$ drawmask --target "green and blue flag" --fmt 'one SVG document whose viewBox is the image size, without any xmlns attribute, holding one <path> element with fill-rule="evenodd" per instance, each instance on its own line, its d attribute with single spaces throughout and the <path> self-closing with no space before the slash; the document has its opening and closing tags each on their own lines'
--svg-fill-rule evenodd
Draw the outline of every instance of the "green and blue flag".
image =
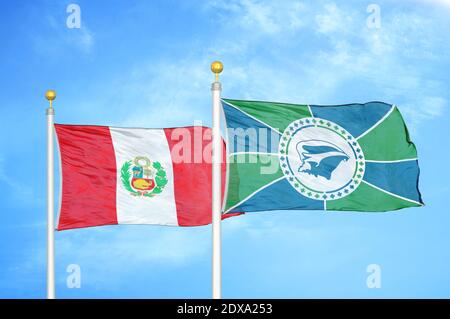
<svg viewBox="0 0 450 319">
<path fill-rule="evenodd" d="M 411 141 L 404 120 L 396 106 L 380 102 L 323 106 L 223 99 L 222 104 L 226 121 L 228 145 L 228 173 L 224 209 L 225 213 L 277 210 L 323 210 L 380 212 L 424 205 L 418 188 L 419 170 L 416 147 Z"/>
</svg>

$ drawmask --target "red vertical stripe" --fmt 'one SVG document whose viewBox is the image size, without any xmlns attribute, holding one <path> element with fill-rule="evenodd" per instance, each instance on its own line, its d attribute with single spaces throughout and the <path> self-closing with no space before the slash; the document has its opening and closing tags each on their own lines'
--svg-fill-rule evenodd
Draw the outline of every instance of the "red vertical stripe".
<svg viewBox="0 0 450 319">
<path fill-rule="evenodd" d="M 186 127 L 184 128 L 172 128 L 164 129 L 172 156 L 174 177 L 174 188 L 178 222 L 180 226 L 193 226 L 210 224 L 212 220 L 212 176 L 211 153 L 211 129 L 204 127 Z M 222 186 L 222 197 L 223 199 L 226 177 L 226 154 L 225 143 L 223 143 Z M 180 163 L 180 155 L 182 155 L 183 161 Z M 228 217 L 235 214 L 225 216 Z"/>
<path fill-rule="evenodd" d="M 62 170 L 62 200 L 58 226 L 57 230 L 104 225 L 117 224 L 116 205 L 116 164 L 115 155 L 109 128 L 104 126 L 84 126 L 55 124 L 60 151 Z"/>
</svg>

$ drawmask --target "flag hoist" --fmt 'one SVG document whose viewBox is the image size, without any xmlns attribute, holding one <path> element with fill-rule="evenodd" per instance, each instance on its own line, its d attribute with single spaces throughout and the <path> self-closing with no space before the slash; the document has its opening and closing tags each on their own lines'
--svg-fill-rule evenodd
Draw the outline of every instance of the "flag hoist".
<svg viewBox="0 0 450 319">
<path fill-rule="evenodd" d="M 55 299 L 55 282 L 54 259 L 54 181 L 54 141 L 53 137 L 54 127 L 54 115 L 55 113 L 52 104 L 56 97 L 56 92 L 53 90 L 48 90 L 45 94 L 46 99 L 49 101 L 49 106 L 46 111 L 47 123 L 47 222 L 47 295 L 47 299 Z"/>
<path fill-rule="evenodd" d="M 223 64 L 218 61 L 214 61 L 211 65 L 211 70 L 215 75 L 215 80 L 212 84 L 211 92 L 212 90 L 213 118 L 213 127 L 212 134 L 213 138 L 212 157 L 212 245 L 213 249 L 212 254 L 212 295 L 213 299 L 221 299 L 221 220 L 222 212 L 221 189 L 221 172 L 222 150 L 222 143 L 220 131 L 221 97 L 221 84 L 219 81 L 219 75 L 223 69 Z"/>
</svg>

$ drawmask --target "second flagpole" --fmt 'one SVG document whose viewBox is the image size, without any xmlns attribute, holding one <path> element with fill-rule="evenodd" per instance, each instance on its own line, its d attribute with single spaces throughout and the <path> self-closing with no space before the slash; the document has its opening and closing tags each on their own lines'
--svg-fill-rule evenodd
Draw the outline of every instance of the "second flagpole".
<svg viewBox="0 0 450 319">
<path fill-rule="evenodd" d="M 45 94 L 46 99 L 49 101 L 49 106 L 46 111 L 47 123 L 47 299 L 55 299 L 55 289 L 54 250 L 54 144 L 53 139 L 54 115 L 55 113 L 52 104 L 56 97 L 56 92 L 53 90 L 48 90 Z"/>
<path fill-rule="evenodd" d="M 211 87 L 212 95 L 213 112 L 212 131 L 212 188 L 212 268 L 212 299 L 221 299 L 221 219 L 222 215 L 221 184 L 222 141 L 220 130 L 220 124 L 221 84 L 219 81 L 219 75 L 223 69 L 223 63 L 216 61 L 211 64 L 211 70 L 215 75 L 215 82 L 213 82 Z"/>
</svg>

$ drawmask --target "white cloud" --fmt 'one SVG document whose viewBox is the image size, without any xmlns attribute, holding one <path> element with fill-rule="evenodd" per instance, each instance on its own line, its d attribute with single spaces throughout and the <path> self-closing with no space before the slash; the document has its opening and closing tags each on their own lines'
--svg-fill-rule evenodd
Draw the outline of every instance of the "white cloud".
<svg viewBox="0 0 450 319">
<path fill-rule="evenodd" d="M 442 97 L 430 96 L 422 96 L 418 97 L 414 96 L 409 102 L 407 108 L 406 106 L 403 110 L 404 115 L 408 116 L 412 121 L 409 126 L 414 133 L 420 125 L 422 121 L 431 120 L 440 117 L 448 106 L 448 101 Z"/>
<path fill-rule="evenodd" d="M 91 53 L 95 45 L 95 38 L 94 34 L 84 22 L 82 23 L 81 28 L 77 28 L 69 29 L 64 21 L 56 19 L 53 15 L 48 15 L 45 20 L 45 26 L 49 28 L 45 35 L 38 33 L 34 34 L 32 39 L 34 51 L 44 55 L 56 55 L 68 50 L 77 50 L 82 53 L 87 55 Z"/>
<path fill-rule="evenodd" d="M 75 34 L 69 42 L 74 41 L 75 45 L 77 45 L 82 51 L 86 53 L 90 53 L 94 46 L 94 37 L 92 32 L 86 27 L 82 27 L 81 29 L 77 30 L 76 29 L 77 34 Z"/>
<path fill-rule="evenodd" d="M 446 36 L 435 36 L 441 33 L 432 17 L 409 11 L 382 11 L 382 27 L 378 29 L 369 29 L 366 25 L 367 14 L 365 6 L 357 7 L 319 1 L 312 4 L 300 4 L 297 9 L 293 9 L 297 3 L 293 2 L 266 1 L 262 2 L 242 0 L 229 2 L 216 1 L 207 6 L 214 15 L 223 16 L 229 13 L 224 20 L 228 22 L 223 30 L 219 31 L 220 44 L 212 44 L 218 47 L 228 49 L 230 43 L 239 43 L 240 50 L 238 54 L 229 54 L 230 58 L 226 66 L 226 73 L 234 75 L 229 82 L 224 82 L 224 87 L 232 88 L 242 98 L 286 100 L 291 102 L 324 104 L 329 103 L 339 103 L 342 99 L 342 92 L 351 91 L 347 99 L 352 99 L 356 92 L 344 86 L 364 81 L 366 91 L 378 96 L 367 95 L 367 99 L 388 99 L 387 102 L 402 102 L 404 97 L 415 95 L 420 99 L 430 95 L 446 99 L 441 83 L 432 84 L 417 61 L 432 63 L 439 63 L 448 51 Z M 293 16 L 303 24 L 299 29 L 288 28 Z M 412 62 L 416 67 L 409 67 Z"/>
<path fill-rule="evenodd" d="M 333 3 L 324 5 L 324 10 L 325 12 L 317 14 L 315 17 L 315 19 L 317 26 L 317 30 L 319 33 L 323 33 L 327 34 L 337 32 L 346 32 L 347 28 L 352 22 L 352 18 L 350 15 L 346 14 L 339 9 L 336 4 Z"/>
<path fill-rule="evenodd" d="M 271 1 L 241 0 L 225 1 L 215 0 L 217 1 L 207 2 L 206 8 L 212 10 L 219 10 L 221 16 L 226 15 L 226 20 L 232 15 L 233 24 L 240 26 L 256 36 L 265 35 L 278 35 L 283 32 L 290 32 L 298 30 L 305 24 L 301 17 L 305 7 L 303 3 L 299 1 Z"/>
<path fill-rule="evenodd" d="M 123 225 L 117 226 L 102 227 L 65 231 L 56 233 L 56 261 L 60 268 L 72 263 L 77 264 L 81 267 L 83 273 L 90 274 L 83 282 L 85 286 L 106 286 L 110 287 L 123 282 L 123 276 L 129 276 L 137 271 L 142 272 L 144 268 L 149 272 L 163 268 L 166 274 L 199 262 L 203 260 L 210 260 L 211 249 L 211 226 L 191 227 L 178 227 L 139 225 Z M 249 225 L 240 224 L 239 216 L 223 222 L 222 227 L 226 232 L 226 236 L 231 236 Z M 29 257 L 33 259 L 41 258 L 37 254 Z M 60 276 L 58 281 L 63 282 L 66 278 Z"/>
<path fill-rule="evenodd" d="M 418 1 L 426 4 L 430 4 L 445 7 L 450 9 L 450 0 L 418 0 Z"/>
<path fill-rule="evenodd" d="M 445 38 L 434 39 L 428 34 L 441 34 L 431 17 L 408 11 L 401 12 L 382 10 L 383 23 L 381 29 L 370 29 L 366 27 L 367 12 L 364 7 L 358 8 L 330 3 L 316 5 L 293 2 L 236 0 L 208 2 L 205 6 L 206 14 L 221 20 L 221 28 L 217 30 L 217 40 L 211 42 L 209 47 L 194 50 L 181 61 L 174 62 L 165 60 L 140 62 L 128 75 L 121 76 L 112 94 L 117 96 L 116 102 L 126 108 L 132 103 L 133 111 L 119 121 L 120 125 L 151 126 L 190 124 L 199 119 L 210 121 L 206 115 L 209 108 L 209 86 L 212 78 L 208 64 L 217 57 L 223 57 L 226 67 L 222 77 L 225 96 L 249 99 L 258 99 L 317 104 L 332 104 L 381 100 L 398 104 L 402 109 L 415 108 L 414 112 L 407 112 L 415 122 L 438 116 L 444 111 L 445 92 L 441 81 L 431 81 L 417 61 L 435 63 L 444 57 L 447 47 Z M 410 105 L 412 95 L 416 101 L 434 97 L 440 104 L 431 115 L 422 105 Z M 365 83 L 359 92 L 350 88 L 356 83 Z M 418 116 L 422 112 L 428 116 Z"/>
<path fill-rule="evenodd" d="M 4 158 L 0 157 L 0 184 L 2 183 L 6 186 L 6 190 L 10 195 L 12 200 L 19 205 L 29 203 L 23 199 L 32 199 L 41 203 L 42 199 L 36 197 L 32 188 L 27 184 L 28 182 L 25 175 L 24 179 L 18 178 L 21 174 L 16 174 L 15 170 L 18 168 L 13 165 L 8 167 L 5 163 Z"/>
<path fill-rule="evenodd" d="M 423 105 L 424 103 L 425 114 L 433 118 L 438 117 L 444 112 L 444 108 L 447 107 L 447 100 L 441 97 L 436 97 L 430 96 L 432 97 L 427 97 L 422 100 Z"/>
<path fill-rule="evenodd" d="M 161 126 L 166 125 L 170 126 L 183 124 L 190 125 L 196 120 L 201 120 L 197 114 L 202 114 L 201 107 L 207 105 L 209 100 L 205 98 L 204 92 L 209 92 L 210 83 L 212 79 L 212 74 L 209 70 L 209 62 L 205 57 L 187 58 L 187 59 L 175 62 L 162 61 L 145 63 L 132 71 L 123 90 L 131 95 L 138 96 L 141 101 L 138 105 L 134 105 L 135 112 L 123 120 L 122 125 L 143 126 Z"/>
<path fill-rule="evenodd" d="M 193 262 L 198 257 L 208 253 L 208 249 L 210 245 L 208 228 L 204 227 L 196 229 L 188 228 L 152 226 L 145 225 L 143 226 L 112 226 L 100 229 L 88 229 L 59 232 L 57 238 L 58 258 L 65 259 L 70 259 L 81 265 L 90 264 L 90 260 L 94 260 L 98 257 L 106 260 L 98 260 L 99 267 L 103 268 L 102 263 L 107 260 L 131 260 L 137 264 L 169 264 L 173 266 L 177 266 Z M 76 250 L 81 242 L 86 249 Z"/>
</svg>

